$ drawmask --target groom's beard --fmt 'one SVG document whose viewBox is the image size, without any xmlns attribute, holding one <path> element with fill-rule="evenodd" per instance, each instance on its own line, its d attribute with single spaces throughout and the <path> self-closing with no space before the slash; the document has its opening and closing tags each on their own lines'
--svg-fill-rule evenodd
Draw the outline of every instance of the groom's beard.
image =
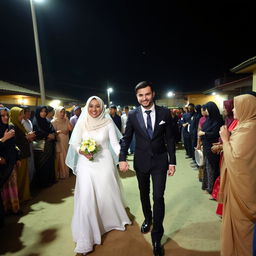
<svg viewBox="0 0 256 256">
<path fill-rule="evenodd" d="M 150 101 L 145 101 L 141 102 L 141 105 L 145 108 L 149 108 L 153 105 L 153 101 L 148 100 Z"/>
</svg>

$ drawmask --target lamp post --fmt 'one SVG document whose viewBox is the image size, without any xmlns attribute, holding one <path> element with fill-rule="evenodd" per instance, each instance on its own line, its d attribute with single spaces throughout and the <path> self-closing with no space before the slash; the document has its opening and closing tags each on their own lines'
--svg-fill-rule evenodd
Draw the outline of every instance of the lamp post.
<svg viewBox="0 0 256 256">
<path fill-rule="evenodd" d="M 108 88 L 107 91 L 108 105 L 109 108 L 110 106 L 110 93 L 114 92 L 113 91 L 113 89 L 112 88 Z"/>
<path fill-rule="evenodd" d="M 42 105 L 45 105 L 45 93 L 44 82 L 42 66 L 41 59 L 39 43 L 38 35 L 37 24 L 36 15 L 33 0 L 30 0 L 31 11 L 32 17 L 33 28 L 35 44 L 36 54 L 38 70 L 39 82 L 40 88 L 40 92 Z"/>
</svg>

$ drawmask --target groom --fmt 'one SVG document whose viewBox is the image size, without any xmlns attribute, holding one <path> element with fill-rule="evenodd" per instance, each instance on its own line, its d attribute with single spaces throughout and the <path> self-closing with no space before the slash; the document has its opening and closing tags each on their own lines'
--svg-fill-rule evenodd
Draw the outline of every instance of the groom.
<svg viewBox="0 0 256 256">
<path fill-rule="evenodd" d="M 165 210 L 164 195 L 166 180 L 166 175 L 173 176 L 175 172 L 175 166 L 176 162 L 174 133 L 170 111 L 166 108 L 160 107 L 154 104 L 154 99 L 155 93 L 151 82 L 142 81 L 135 88 L 136 96 L 140 106 L 129 113 L 124 136 L 121 141 L 121 149 L 119 159 L 119 167 L 122 172 L 128 171 L 129 167 L 126 158 L 129 146 L 131 142 L 134 132 L 135 134 L 136 142 L 134 158 L 134 168 L 136 172 L 140 192 L 140 196 L 143 212 L 145 219 L 141 227 L 141 232 L 145 233 L 149 232 L 153 222 L 153 227 L 151 233 L 154 256 L 160 256 L 164 255 L 163 249 L 161 245 L 161 239 L 164 233 L 163 222 Z M 150 201 L 150 176 L 152 177 L 153 187 L 153 197 L 154 203 L 152 212 Z"/>
</svg>

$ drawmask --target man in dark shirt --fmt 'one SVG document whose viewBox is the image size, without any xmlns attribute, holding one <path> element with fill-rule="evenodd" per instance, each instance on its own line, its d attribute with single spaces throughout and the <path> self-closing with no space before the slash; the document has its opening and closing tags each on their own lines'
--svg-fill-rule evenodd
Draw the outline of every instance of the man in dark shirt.
<svg viewBox="0 0 256 256">
<path fill-rule="evenodd" d="M 117 113 L 117 107 L 115 105 L 111 105 L 109 111 L 110 111 L 110 115 L 115 124 L 121 133 L 121 118 Z"/>
</svg>

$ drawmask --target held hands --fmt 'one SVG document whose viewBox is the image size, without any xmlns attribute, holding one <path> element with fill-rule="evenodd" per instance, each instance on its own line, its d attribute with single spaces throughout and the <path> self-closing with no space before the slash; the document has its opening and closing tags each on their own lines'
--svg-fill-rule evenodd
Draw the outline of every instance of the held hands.
<svg viewBox="0 0 256 256">
<path fill-rule="evenodd" d="M 172 165 L 169 165 L 168 172 L 168 176 L 173 176 L 176 170 L 176 167 Z"/>
<path fill-rule="evenodd" d="M 223 142 L 224 144 L 224 142 L 228 142 L 230 137 L 230 132 L 228 130 L 227 126 L 225 125 L 220 128 L 220 132 L 219 133 L 221 138 Z"/>
<path fill-rule="evenodd" d="M 120 171 L 125 172 L 126 172 L 130 169 L 129 168 L 128 162 L 124 161 L 120 161 L 122 162 L 119 162 L 119 167 Z"/>
</svg>

